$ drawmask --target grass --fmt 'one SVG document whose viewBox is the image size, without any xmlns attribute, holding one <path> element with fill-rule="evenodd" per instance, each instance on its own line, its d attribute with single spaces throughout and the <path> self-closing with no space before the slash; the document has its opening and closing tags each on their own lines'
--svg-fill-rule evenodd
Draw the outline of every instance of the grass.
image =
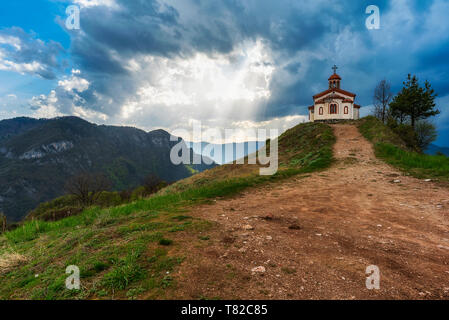
<svg viewBox="0 0 449 320">
<path fill-rule="evenodd" d="M 375 145 L 376 155 L 388 163 L 419 178 L 438 178 L 444 180 L 449 180 L 449 157 L 442 155 L 427 155 L 414 152 L 406 151 L 394 145 L 382 143 L 379 143 Z"/>
<path fill-rule="evenodd" d="M 177 183 L 149 198 L 137 200 L 131 203 L 107 208 L 94 207 L 86 209 L 79 214 L 56 221 L 45 221 L 37 220 L 27 221 L 21 226 L 0 236 L 0 261 L 4 261 L 12 251 L 22 258 L 11 268 L 0 269 L 2 280 L 0 299 L 107 299 L 163 298 L 176 288 L 176 278 L 171 275 L 172 271 L 184 261 L 182 241 L 177 241 L 176 234 L 182 233 L 200 241 L 208 241 L 209 237 L 203 235 L 215 225 L 211 222 L 187 215 L 192 206 L 207 202 L 213 199 L 233 196 L 248 188 L 327 168 L 333 162 L 332 147 L 335 141 L 331 128 L 323 124 L 302 124 L 283 134 L 279 139 L 279 152 L 280 168 L 274 176 L 259 176 L 258 171 L 259 166 L 239 165 L 234 164 L 218 167 Z M 72 291 L 65 289 L 65 268 L 73 264 L 80 268 L 82 289 Z"/>
<path fill-rule="evenodd" d="M 358 127 L 363 136 L 373 143 L 376 156 L 391 165 L 418 178 L 435 178 L 449 182 L 449 157 L 442 155 L 431 155 L 421 154 L 407 149 L 404 142 L 390 129 L 380 121 L 374 117 L 367 117 L 360 120 Z"/>
</svg>

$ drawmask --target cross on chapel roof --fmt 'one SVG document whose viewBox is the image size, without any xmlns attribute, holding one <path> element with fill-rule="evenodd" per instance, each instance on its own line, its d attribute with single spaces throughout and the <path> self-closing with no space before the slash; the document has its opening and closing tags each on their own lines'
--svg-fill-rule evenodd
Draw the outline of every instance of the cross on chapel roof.
<svg viewBox="0 0 449 320">
<path fill-rule="evenodd" d="M 335 75 L 338 68 L 334 63 L 334 66 L 332 68 L 334 71 L 334 73 Z"/>
</svg>

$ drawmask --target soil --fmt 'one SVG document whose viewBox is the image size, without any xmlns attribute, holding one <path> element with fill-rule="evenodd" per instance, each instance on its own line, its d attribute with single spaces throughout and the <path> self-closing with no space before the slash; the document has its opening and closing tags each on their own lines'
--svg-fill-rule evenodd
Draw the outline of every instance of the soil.
<svg viewBox="0 0 449 320">
<path fill-rule="evenodd" d="M 335 164 L 327 170 L 248 190 L 238 196 L 193 208 L 190 215 L 215 222 L 215 226 L 205 234 L 203 239 L 181 239 L 186 259 L 175 276 L 176 284 L 175 298 L 186 299 L 431 299 L 449 299 L 449 190 L 443 186 L 408 176 L 377 159 L 372 146 L 353 125 L 333 125 L 337 141 L 334 147 Z M 380 289 L 368 290 L 366 284 L 366 268 L 373 265 L 380 269 Z"/>
</svg>

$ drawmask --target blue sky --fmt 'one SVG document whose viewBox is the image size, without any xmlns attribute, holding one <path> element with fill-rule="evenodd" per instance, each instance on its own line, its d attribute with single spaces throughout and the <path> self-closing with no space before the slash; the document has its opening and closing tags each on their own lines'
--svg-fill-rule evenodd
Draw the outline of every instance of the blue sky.
<svg viewBox="0 0 449 320">
<path fill-rule="evenodd" d="M 404 0 L 339 1 L 321 0 L 300 1 L 288 0 L 181 0 L 155 0 L 139 1 L 117 0 L 18 0 L 0 2 L 0 119 L 17 116 L 50 117 L 64 115 L 76 115 L 97 123 L 137 126 L 147 130 L 162 128 L 170 131 L 188 127 L 192 121 L 199 120 L 205 127 L 232 128 L 272 127 L 285 129 L 305 119 L 314 94 L 326 88 L 331 66 L 337 63 L 342 80 L 342 87 L 357 94 L 357 102 L 363 106 L 362 114 L 369 113 L 374 86 L 384 78 L 391 82 L 393 90 L 397 92 L 408 73 L 415 73 L 422 81 L 429 80 L 438 93 L 438 107 L 442 113 L 434 120 L 440 132 L 437 144 L 449 147 L 449 58 L 449 0 L 416 1 Z M 65 30 L 66 8 L 72 4 L 80 6 L 81 29 Z M 365 8 L 372 3 L 380 8 L 380 30 L 367 30 Z"/>
</svg>

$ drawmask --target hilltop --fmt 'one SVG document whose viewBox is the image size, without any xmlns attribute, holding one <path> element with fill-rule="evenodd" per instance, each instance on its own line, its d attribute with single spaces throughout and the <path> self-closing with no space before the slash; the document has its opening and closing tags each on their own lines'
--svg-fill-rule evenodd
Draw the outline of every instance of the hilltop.
<svg viewBox="0 0 449 320">
<path fill-rule="evenodd" d="M 96 125 L 76 117 L 62 117 L 51 119 L 18 118 L 0 121 L 0 211 L 5 213 L 9 221 L 19 221 L 40 203 L 64 195 L 64 185 L 69 178 L 81 172 L 104 173 L 112 183 L 112 190 L 124 190 L 140 185 L 145 176 L 151 173 L 168 182 L 173 182 L 191 176 L 193 172 L 198 172 L 214 167 L 202 164 L 189 167 L 182 165 L 176 166 L 172 164 L 169 157 L 172 146 L 178 142 L 170 141 L 170 134 L 162 130 L 146 132 L 137 128 Z"/>
<path fill-rule="evenodd" d="M 449 282 L 449 232 L 447 187 L 440 183 L 416 178 L 426 176 L 446 180 L 444 172 L 432 169 L 445 163 L 446 157 L 421 156 L 404 149 L 399 138 L 369 117 L 360 121 L 331 126 L 315 123 L 300 124 L 279 137 L 280 169 L 276 175 L 269 177 L 258 176 L 258 166 L 229 164 L 212 169 L 175 183 L 149 198 L 113 208 L 90 208 L 78 215 L 56 222 L 28 221 L 24 226 L 0 236 L 0 271 L 3 279 L 0 298 L 27 299 L 173 299 L 294 299 L 447 298 L 449 290 L 441 284 Z M 368 291 L 365 286 L 365 268 L 373 264 L 379 266 L 382 276 L 381 291 Z M 78 265 L 81 271 L 82 291 L 69 291 L 64 288 L 67 265 Z"/>
</svg>

